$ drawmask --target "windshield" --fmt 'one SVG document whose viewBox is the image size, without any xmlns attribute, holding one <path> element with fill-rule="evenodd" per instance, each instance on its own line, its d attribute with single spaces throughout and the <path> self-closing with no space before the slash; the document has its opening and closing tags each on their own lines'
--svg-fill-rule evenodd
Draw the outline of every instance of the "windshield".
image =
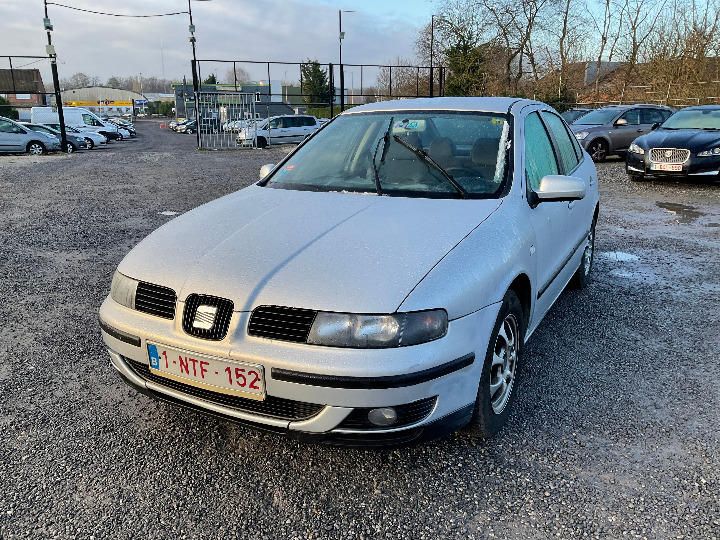
<svg viewBox="0 0 720 540">
<path fill-rule="evenodd" d="M 667 129 L 705 129 L 716 130 L 720 129 L 720 110 L 716 109 L 696 109 L 694 110 L 682 110 L 677 112 L 664 122 L 661 127 Z"/>
<path fill-rule="evenodd" d="M 576 125 L 602 125 L 610 123 L 618 114 L 620 111 L 616 109 L 597 109 L 582 116 L 572 123 Z"/>
<path fill-rule="evenodd" d="M 572 123 L 579 118 L 589 112 L 586 110 L 570 109 L 560 114 L 567 123 Z"/>
<path fill-rule="evenodd" d="M 505 115 L 485 113 L 423 112 L 397 111 L 384 113 L 345 114 L 337 118 L 294 154 L 272 175 L 267 185 L 271 187 L 323 191 L 356 191 L 408 196 L 445 197 L 497 197 L 504 186 L 509 125 Z"/>
</svg>

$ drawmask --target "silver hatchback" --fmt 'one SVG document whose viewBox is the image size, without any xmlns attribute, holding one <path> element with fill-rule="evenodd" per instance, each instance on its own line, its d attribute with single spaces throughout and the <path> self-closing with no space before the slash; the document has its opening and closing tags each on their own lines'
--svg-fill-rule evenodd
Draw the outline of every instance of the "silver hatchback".
<svg viewBox="0 0 720 540">
<path fill-rule="evenodd" d="M 11 153 L 29 153 L 35 155 L 43 154 L 49 151 L 55 151 L 60 149 L 60 141 L 55 137 L 42 133 L 36 132 L 24 127 L 10 119 L 5 117 L 0 117 L 0 152 Z"/>
</svg>

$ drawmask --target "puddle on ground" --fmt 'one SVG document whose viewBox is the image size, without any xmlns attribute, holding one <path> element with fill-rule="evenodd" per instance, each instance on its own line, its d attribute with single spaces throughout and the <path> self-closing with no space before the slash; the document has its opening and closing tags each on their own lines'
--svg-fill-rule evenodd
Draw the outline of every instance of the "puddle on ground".
<svg viewBox="0 0 720 540">
<path fill-rule="evenodd" d="M 720 227 L 720 223 L 713 222 L 705 224 L 708 227 Z"/>
<path fill-rule="evenodd" d="M 657 201 L 656 205 L 670 213 L 676 215 L 678 223 L 683 224 L 688 224 L 695 220 L 705 214 L 696 210 L 696 207 L 694 207 L 678 203 L 666 202 L 661 202 Z"/>
<path fill-rule="evenodd" d="M 603 252 L 600 254 L 602 258 L 618 262 L 635 262 L 639 260 L 639 257 L 635 255 L 629 253 L 617 251 L 611 252 Z"/>
</svg>

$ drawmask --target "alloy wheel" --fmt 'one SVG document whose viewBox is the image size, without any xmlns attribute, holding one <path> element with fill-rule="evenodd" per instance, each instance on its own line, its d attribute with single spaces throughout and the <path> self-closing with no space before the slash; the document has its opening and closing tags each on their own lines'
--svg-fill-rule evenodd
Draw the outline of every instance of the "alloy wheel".
<svg viewBox="0 0 720 540">
<path fill-rule="evenodd" d="M 607 154 L 607 150 L 605 149 L 605 145 L 600 141 L 595 141 L 590 147 L 590 155 L 592 159 L 596 162 L 604 160 Z"/>
<path fill-rule="evenodd" d="M 28 152 L 32 155 L 42 155 L 44 150 L 41 144 L 37 143 L 31 143 L 28 149 Z"/>
<path fill-rule="evenodd" d="M 72 144 L 68 143 L 66 145 L 66 152 L 69 154 L 74 152 L 75 150 Z"/>
<path fill-rule="evenodd" d="M 586 247 L 583 253 L 583 257 L 582 262 L 584 275 L 587 276 L 591 271 L 594 253 L 594 226 L 590 231 L 588 237 L 588 242 Z"/>
<path fill-rule="evenodd" d="M 513 387 L 518 356 L 519 325 L 516 317 L 513 313 L 509 313 L 502 322 L 495 341 L 490 372 L 489 384 L 491 405 L 495 414 L 501 414 L 505 408 L 509 400 Z"/>
</svg>

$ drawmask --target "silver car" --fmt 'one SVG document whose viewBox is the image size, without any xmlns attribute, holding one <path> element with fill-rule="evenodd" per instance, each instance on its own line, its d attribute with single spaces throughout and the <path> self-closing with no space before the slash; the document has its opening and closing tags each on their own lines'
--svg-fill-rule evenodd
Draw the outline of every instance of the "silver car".
<svg viewBox="0 0 720 540">
<path fill-rule="evenodd" d="M 23 126 L 8 118 L 4 117 L 0 117 L 0 152 L 19 153 L 28 153 L 34 155 L 39 155 L 47 152 L 60 150 L 60 141 L 56 137 L 43 133 L 39 133 Z"/>
<path fill-rule="evenodd" d="M 505 424 L 517 391 L 516 379 L 524 345 L 568 283 L 585 286 L 591 272 L 599 200 L 596 168 L 559 115 L 544 103 L 514 98 L 435 98 L 383 102 L 355 107 L 335 118 L 276 165 L 263 167 L 258 183 L 179 216 L 145 238 L 120 263 L 100 312 L 100 327 L 112 364 L 129 385 L 151 396 L 258 427 L 344 444 L 399 444 L 439 435 L 471 423 L 482 436 L 491 436 Z"/>
</svg>

